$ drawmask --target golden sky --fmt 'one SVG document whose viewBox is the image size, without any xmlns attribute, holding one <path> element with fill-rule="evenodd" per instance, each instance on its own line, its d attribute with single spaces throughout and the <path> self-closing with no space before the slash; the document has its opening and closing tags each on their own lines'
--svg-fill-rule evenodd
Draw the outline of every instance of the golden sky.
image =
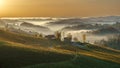
<svg viewBox="0 0 120 68">
<path fill-rule="evenodd" d="M 78 17 L 94 16 L 98 16 L 115 15 L 120 15 L 120 0 L 0 0 L 0 17 L 25 17 L 29 16 L 34 17 L 32 16 L 37 17 L 35 16 L 44 17 L 75 17 L 73 16 Z"/>
</svg>

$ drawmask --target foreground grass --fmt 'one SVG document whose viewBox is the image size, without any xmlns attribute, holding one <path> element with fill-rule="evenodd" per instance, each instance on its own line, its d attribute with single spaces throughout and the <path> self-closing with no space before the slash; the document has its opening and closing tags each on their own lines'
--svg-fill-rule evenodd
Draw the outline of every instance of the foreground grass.
<svg viewBox="0 0 120 68">
<path fill-rule="evenodd" d="M 22 67 L 25 68 L 120 68 L 120 64 L 115 63 L 102 60 L 101 60 L 94 58 L 82 55 L 79 55 L 76 59 L 64 62 L 52 63 L 50 63 L 46 64 L 48 63 L 33 65 L 34 66 Z"/>
<path fill-rule="evenodd" d="M 108 60 L 109 59 L 111 58 L 107 55 L 109 53 L 105 53 L 107 54 L 105 55 L 103 52 L 102 55 L 96 52 L 97 53 L 92 52 L 91 50 L 87 51 L 87 50 L 78 49 L 76 50 L 80 50 L 80 54 L 79 51 L 76 54 L 74 51 L 74 49 L 73 47 L 73 49 L 69 48 L 71 46 L 67 47 L 66 47 L 69 51 L 60 50 L 63 48 L 57 48 L 55 51 L 53 48 L 53 51 L 45 49 L 40 48 L 36 49 L 38 48 L 29 47 L 29 46 L 16 43 L 11 44 L 11 43 L 4 42 L 0 42 L 0 64 L 2 67 L 3 68 L 120 68 L 120 64 L 118 63 L 117 63 L 110 61 L 104 60 L 104 59 L 102 60 L 98 57 L 95 58 L 95 56 L 105 57 L 107 56 Z M 114 57 L 114 54 L 111 54 L 112 58 L 111 59 L 115 58 L 119 61 L 120 60 L 116 57 Z M 73 54 L 74 55 L 70 54 L 66 54 L 72 51 L 73 52 L 74 52 Z M 62 52 L 66 52 L 67 53 L 62 53 Z M 117 54 L 119 55 L 118 52 Z M 57 50 L 59 51 L 56 51 Z"/>
<path fill-rule="evenodd" d="M 44 63 L 61 62 L 60 61 L 70 60 L 72 57 L 71 55 L 63 54 L 55 52 L 53 52 L 42 50 L 35 50 L 34 48 L 34 50 L 30 48 L 21 47 L 17 46 L 19 47 L 15 47 L 10 44 L 4 42 L 0 42 L 0 66 L 3 68 L 19 68 L 25 66 L 37 64 Z"/>
</svg>

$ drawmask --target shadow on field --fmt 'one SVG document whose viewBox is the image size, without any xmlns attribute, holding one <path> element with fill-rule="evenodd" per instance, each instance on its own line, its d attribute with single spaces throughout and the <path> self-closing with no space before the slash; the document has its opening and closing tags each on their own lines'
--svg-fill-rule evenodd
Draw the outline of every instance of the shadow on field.
<svg viewBox="0 0 120 68">
<path fill-rule="evenodd" d="M 2 63 L 0 63 L 0 68 L 4 68 L 2 66 Z"/>
</svg>

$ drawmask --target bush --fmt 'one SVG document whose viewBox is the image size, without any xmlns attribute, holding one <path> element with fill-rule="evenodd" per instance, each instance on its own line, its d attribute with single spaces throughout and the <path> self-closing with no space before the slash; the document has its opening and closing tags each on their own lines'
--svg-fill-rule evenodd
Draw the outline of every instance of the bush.
<svg viewBox="0 0 120 68">
<path fill-rule="evenodd" d="M 109 46 L 110 47 L 116 49 L 120 49 L 120 34 L 116 35 L 115 35 L 108 37 L 108 40 L 107 41 L 103 40 L 100 41 L 100 44 Z"/>
</svg>

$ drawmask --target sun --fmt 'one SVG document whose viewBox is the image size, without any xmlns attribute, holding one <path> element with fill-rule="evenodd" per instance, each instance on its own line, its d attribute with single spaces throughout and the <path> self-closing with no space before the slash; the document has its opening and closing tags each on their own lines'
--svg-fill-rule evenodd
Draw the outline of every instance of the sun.
<svg viewBox="0 0 120 68">
<path fill-rule="evenodd" d="M 4 0 L 0 0 L 0 7 L 4 5 Z"/>
<path fill-rule="evenodd" d="M 4 9 L 5 7 L 5 0 L 0 0 L 0 11 Z"/>
</svg>

